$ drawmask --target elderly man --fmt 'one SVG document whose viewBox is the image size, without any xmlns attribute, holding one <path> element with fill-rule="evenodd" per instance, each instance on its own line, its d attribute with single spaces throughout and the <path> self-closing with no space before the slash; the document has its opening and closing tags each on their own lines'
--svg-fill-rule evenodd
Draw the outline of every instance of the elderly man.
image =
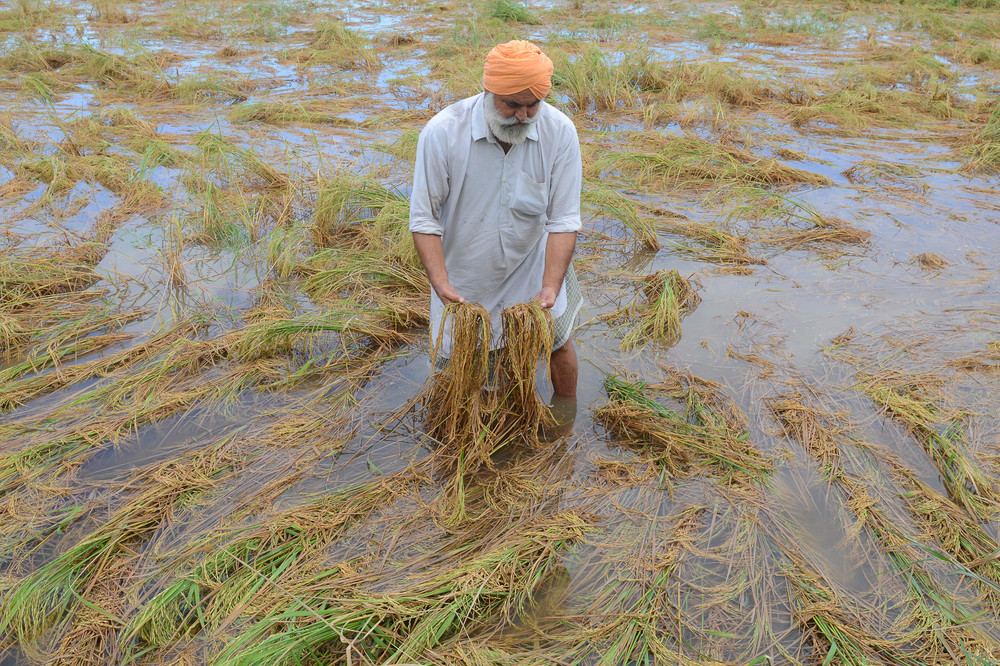
<svg viewBox="0 0 1000 666">
<path fill-rule="evenodd" d="M 543 102 L 551 87 L 552 63 L 537 46 L 525 41 L 512 41 L 493 48 L 486 58 L 483 79 L 484 92 L 454 104 L 435 115 L 419 136 L 410 213 L 410 227 L 416 248 L 432 286 L 431 307 L 432 339 L 443 334 L 443 356 L 450 356 L 450 335 L 440 327 L 446 302 L 479 302 L 494 316 L 494 348 L 498 347 L 499 312 L 506 307 L 533 299 L 551 310 L 555 320 L 555 337 L 550 365 L 554 395 L 566 398 L 576 397 L 577 356 L 569 336 L 582 301 L 571 261 L 581 223 L 580 198 L 582 171 L 579 143 L 574 125 L 563 113 Z"/>
</svg>

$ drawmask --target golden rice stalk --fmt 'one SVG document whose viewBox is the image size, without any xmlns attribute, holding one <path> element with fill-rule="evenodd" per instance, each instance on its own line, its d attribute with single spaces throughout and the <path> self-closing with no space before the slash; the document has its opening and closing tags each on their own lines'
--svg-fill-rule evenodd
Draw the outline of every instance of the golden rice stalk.
<svg viewBox="0 0 1000 666">
<path fill-rule="evenodd" d="M 838 429 L 830 421 L 827 415 L 803 403 L 803 396 L 796 392 L 773 397 L 767 401 L 768 407 L 780 424 L 785 435 L 801 444 L 812 457 L 828 468 L 840 468 L 840 453 L 837 443 Z"/>
<path fill-rule="evenodd" d="M 911 515 L 916 519 L 926 532 L 940 543 L 946 553 L 986 580 L 982 582 L 983 592 L 995 605 L 1000 599 L 1000 565 L 995 556 L 1000 549 L 997 542 L 979 523 L 946 497 L 934 490 L 901 464 L 893 464 L 892 469 L 893 476 L 902 489 L 900 495 Z"/>
<path fill-rule="evenodd" d="M 482 390 L 487 380 L 491 333 L 491 320 L 489 312 L 479 304 L 450 303 L 446 306 L 442 331 L 433 349 L 432 359 L 436 359 L 440 351 L 447 323 L 451 323 L 452 354 L 445 368 L 433 377 L 431 386 L 423 402 L 426 410 L 425 425 L 428 434 L 443 443 L 476 441 L 485 430 Z"/>
<path fill-rule="evenodd" d="M 501 312 L 502 335 L 502 350 L 499 361 L 498 396 L 501 403 L 497 411 L 505 416 L 504 440 L 516 439 L 528 443 L 537 443 L 540 425 L 554 425 L 551 413 L 541 398 L 538 388 L 537 375 L 539 360 L 543 358 L 547 370 L 553 344 L 552 318 L 549 310 L 541 307 L 537 302 L 515 304 Z"/>
</svg>

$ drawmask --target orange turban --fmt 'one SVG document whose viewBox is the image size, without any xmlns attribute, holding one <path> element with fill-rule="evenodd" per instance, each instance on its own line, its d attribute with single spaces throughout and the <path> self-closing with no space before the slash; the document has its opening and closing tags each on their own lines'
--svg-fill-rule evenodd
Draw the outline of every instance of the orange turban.
<svg viewBox="0 0 1000 666">
<path fill-rule="evenodd" d="M 527 89 L 539 100 L 546 96 L 551 87 L 551 77 L 554 69 L 552 61 L 533 43 L 521 40 L 515 40 L 495 46 L 487 56 L 484 68 L 483 84 L 485 89 L 497 95 L 511 95 Z"/>
</svg>

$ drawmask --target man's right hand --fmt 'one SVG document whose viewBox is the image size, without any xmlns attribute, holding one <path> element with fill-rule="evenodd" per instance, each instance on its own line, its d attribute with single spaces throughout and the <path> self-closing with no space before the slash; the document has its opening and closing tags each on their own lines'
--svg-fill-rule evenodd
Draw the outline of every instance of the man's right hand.
<svg viewBox="0 0 1000 666">
<path fill-rule="evenodd" d="M 439 299 L 445 304 L 453 302 L 464 303 L 466 299 L 462 298 L 449 282 L 445 282 L 445 283 L 432 286 Z"/>
</svg>

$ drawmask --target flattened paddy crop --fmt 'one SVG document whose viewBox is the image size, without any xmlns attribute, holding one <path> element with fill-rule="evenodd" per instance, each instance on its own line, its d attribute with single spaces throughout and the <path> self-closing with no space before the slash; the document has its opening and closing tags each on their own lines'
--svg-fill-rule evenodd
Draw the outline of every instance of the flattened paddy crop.
<svg viewBox="0 0 1000 666">
<path fill-rule="evenodd" d="M 1000 664 L 1000 297 L 995 287 L 1000 266 L 1000 49 L 996 1 L 799 3 L 791 2 L 478 2 L 399 3 L 17 0 L 0 8 L 0 659 L 2 666 L 136 664 L 573 664 L 795 664 Z M 549 103 L 574 121 L 583 150 L 583 225 L 574 259 L 584 303 L 572 336 L 580 366 L 577 398 L 553 398 L 545 360 L 551 353 L 553 318 L 536 304 L 509 304 L 495 322 L 477 303 L 451 304 L 452 356 L 439 372 L 440 342 L 428 336 L 431 287 L 408 233 L 409 199 L 419 131 L 436 112 L 480 90 L 482 60 L 495 42 L 532 39 L 556 62 Z"/>
</svg>

